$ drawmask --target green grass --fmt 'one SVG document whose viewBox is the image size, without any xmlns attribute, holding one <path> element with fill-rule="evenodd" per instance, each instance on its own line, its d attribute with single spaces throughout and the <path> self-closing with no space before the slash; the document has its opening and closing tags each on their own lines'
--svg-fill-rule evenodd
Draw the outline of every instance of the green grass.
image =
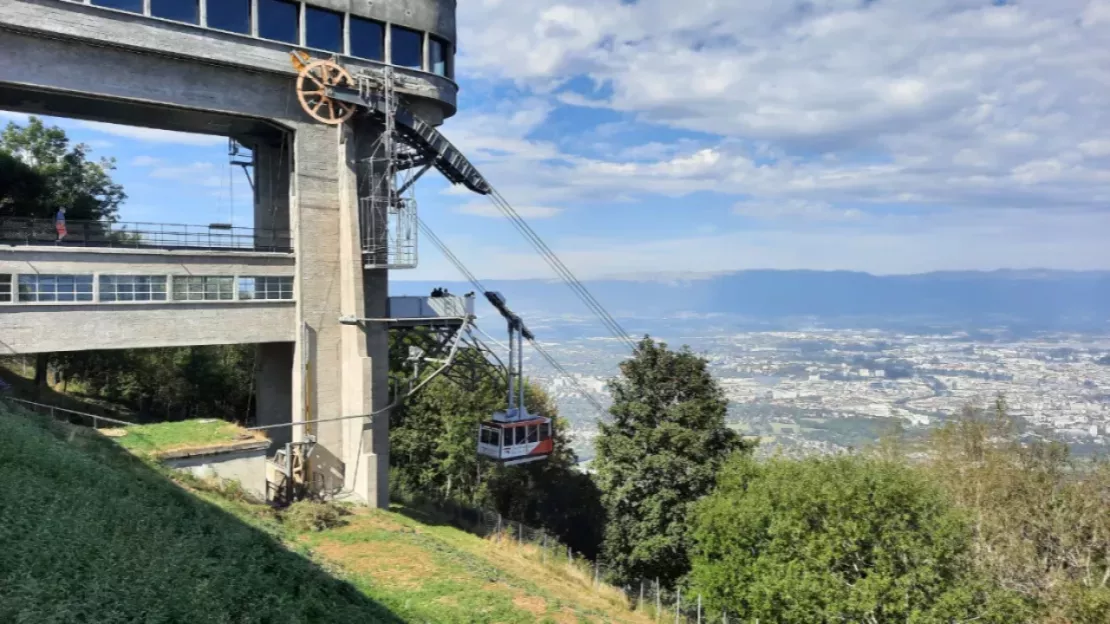
<svg viewBox="0 0 1110 624">
<path fill-rule="evenodd" d="M 120 444 L 134 453 L 152 455 L 173 451 L 223 445 L 246 440 L 261 439 L 235 424 L 217 420 L 188 420 L 184 421 L 144 425 L 133 425 L 126 428 L 126 434 L 117 439 Z"/>
<path fill-rule="evenodd" d="M 628 611 L 620 594 L 609 588 L 593 589 L 589 572 L 542 556 L 534 549 L 480 539 L 410 510 L 385 511 L 357 510 L 342 527 L 316 532 L 298 530 L 270 507 L 251 502 L 235 486 L 213 486 L 158 466 L 149 455 L 136 456 L 92 430 L 51 421 L 0 402 L 0 615 L 0 622 L 22 624 L 142 622 L 146 623 L 269 622 L 278 623 L 381 622 L 508 623 L 651 622 L 649 616 Z M 147 449 L 199 439 L 182 424 L 144 426 Z"/>
</svg>

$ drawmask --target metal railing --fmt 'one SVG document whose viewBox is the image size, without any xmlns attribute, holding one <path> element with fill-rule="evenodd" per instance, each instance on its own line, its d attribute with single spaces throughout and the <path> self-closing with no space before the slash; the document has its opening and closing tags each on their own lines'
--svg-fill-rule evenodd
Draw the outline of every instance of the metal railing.
<svg viewBox="0 0 1110 624">
<path fill-rule="evenodd" d="M 19 404 L 26 409 L 57 419 L 63 417 L 71 422 L 75 420 L 81 421 L 90 420 L 94 429 L 99 429 L 101 422 L 124 427 L 136 424 L 130 422 L 94 414 L 72 410 L 52 405 L 38 403 L 5 395 L 0 400 L 7 401 Z"/>
<path fill-rule="evenodd" d="M 179 249 L 258 251 L 287 253 L 292 251 L 292 240 L 289 230 L 234 227 L 225 224 L 197 225 L 134 222 L 65 221 L 66 236 L 60 238 L 54 220 L 16 217 L 0 218 L 0 245 L 54 245 L 68 247 L 105 247 Z"/>
</svg>

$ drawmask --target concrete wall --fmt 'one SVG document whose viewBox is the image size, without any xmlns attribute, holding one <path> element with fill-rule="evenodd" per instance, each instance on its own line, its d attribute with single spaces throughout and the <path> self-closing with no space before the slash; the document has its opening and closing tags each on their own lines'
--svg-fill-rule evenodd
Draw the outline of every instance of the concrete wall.
<svg viewBox="0 0 1110 624">
<path fill-rule="evenodd" d="M 234 275 L 285 276 L 293 274 L 296 261 L 292 254 L 237 252 L 178 251 L 108 248 L 73 248 L 58 246 L 37 247 L 31 246 L 0 247 L 0 273 L 77 274 L 91 274 L 95 273 L 149 275 Z"/>
<path fill-rule="evenodd" d="M 295 311 L 293 302 L 198 302 L 178 304 L 138 304 L 130 305 L 48 304 L 1 306 L 0 311 L 0 354 L 24 354 L 73 351 L 278 342 L 290 342 L 295 339 L 294 326 Z"/>
<path fill-rule="evenodd" d="M 197 63 L 227 65 L 242 70 L 285 75 L 287 84 L 292 88 L 294 73 L 288 54 L 295 46 L 163 20 L 60 0 L 0 0 L 0 28 L 29 32 L 49 33 L 104 46 L 135 49 L 194 61 L 191 74 L 206 73 Z M 382 0 L 371 3 L 349 0 L 356 13 L 368 13 L 373 17 L 432 32 L 454 42 L 454 13 L 452 0 Z M 439 104 L 438 119 L 427 119 L 431 123 L 438 123 L 456 111 L 457 86 L 453 80 L 422 71 L 397 68 L 399 90 Z M 147 73 L 129 74 L 126 65 L 113 65 L 103 50 L 87 58 L 90 63 L 102 58 L 105 62 L 85 79 L 93 79 L 103 72 L 112 71 L 112 80 L 138 91 L 137 96 L 152 99 L 150 89 L 163 90 L 156 79 L 148 86 L 140 84 Z M 24 57 L 17 42 L 5 47 L 6 32 L 0 39 L 0 57 L 8 60 L 7 66 Z M 344 63 L 352 70 L 379 71 L 383 64 L 348 57 Z M 233 87 L 201 108 L 223 110 L 221 102 L 247 93 Z M 44 61 L 27 57 L 27 71 L 43 66 Z M 242 111 L 250 116 L 277 117 L 259 109 Z M 67 73 L 65 67 L 53 67 L 53 73 Z M 312 2 L 321 6 L 334 4 L 320 0 Z M 206 85 L 196 84 L 202 92 Z"/>
<path fill-rule="evenodd" d="M 200 478 L 215 478 L 220 480 L 237 482 L 249 493 L 256 497 L 261 501 L 265 501 L 267 496 L 266 460 L 267 449 L 264 445 L 252 449 L 222 451 L 175 458 L 168 458 L 161 460 L 164 464 L 172 468 L 189 472 Z"/>
<path fill-rule="evenodd" d="M 295 339 L 295 309 L 293 301 L 135 302 L 101 303 L 19 303 L 14 295 L 11 303 L 0 303 L 0 353 L 28 353 L 224 344 L 242 344 L 290 341 Z M 154 275 L 286 276 L 294 273 L 295 259 L 291 254 L 276 254 L 41 247 L 0 247 L 0 274 L 68 274 L 95 275 L 105 274 Z"/>
</svg>

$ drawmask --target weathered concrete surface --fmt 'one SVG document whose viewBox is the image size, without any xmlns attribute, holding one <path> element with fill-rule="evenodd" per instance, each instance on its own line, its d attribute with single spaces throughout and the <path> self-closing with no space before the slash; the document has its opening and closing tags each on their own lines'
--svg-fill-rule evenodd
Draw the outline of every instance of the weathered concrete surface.
<svg viewBox="0 0 1110 624">
<path fill-rule="evenodd" d="M 31 274 L 90 274 L 181 275 L 237 275 L 282 276 L 292 275 L 296 261 L 292 254 L 190 251 L 174 251 L 110 248 L 77 248 L 58 246 L 0 246 L 0 273 Z"/>
<path fill-rule="evenodd" d="M 157 101 L 180 90 L 176 84 L 184 78 L 205 102 L 196 104 L 201 110 L 228 111 L 227 105 L 248 98 L 256 100 L 269 99 L 273 89 L 252 93 L 249 87 L 260 75 L 280 79 L 284 96 L 293 91 L 295 75 L 288 54 L 295 46 L 168 21 L 56 0 L 0 0 L 0 28 L 29 33 L 45 33 L 95 45 L 94 52 L 82 58 L 37 57 L 13 33 L 5 32 L 0 37 L 0 57 L 7 61 L 0 70 L 0 82 L 43 84 L 43 79 L 9 80 L 6 76 L 51 68 L 49 79 L 58 88 L 84 93 L 102 93 L 106 88 L 119 92 L 118 96 Z M 351 7 L 366 7 L 366 12 L 396 18 L 399 24 L 432 32 L 454 43 L 454 10 L 444 10 L 451 0 L 393 0 L 370 3 L 351 0 Z M 440 119 L 427 119 L 434 124 L 455 113 L 458 86 L 451 80 L 426 72 L 396 67 L 400 91 L 438 103 L 442 110 Z M 286 100 L 278 97 L 264 107 L 238 106 L 235 112 L 257 118 L 302 118 L 294 94 L 289 116 L 271 113 Z M 185 65 L 168 74 L 146 71 L 141 66 L 153 54 L 188 61 Z M 228 68 L 246 84 L 229 85 L 218 79 L 209 85 L 204 82 L 219 65 Z M 351 70 L 379 70 L 384 64 L 352 58 L 344 61 Z M 91 89 L 62 86 L 63 77 L 67 82 L 108 83 Z M 137 59 L 113 54 L 113 50 L 136 50 L 146 53 Z M 202 132 L 223 133 L 219 129 L 197 130 Z"/>
<path fill-rule="evenodd" d="M 237 482 L 248 492 L 262 501 L 266 501 L 267 493 L 266 464 L 267 449 L 271 446 L 269 442 L 260 442 L 256 441 L 203 450 L 163 454 L 160 459 L 166 465 L 172 468 L 189 472 L 200 478 L 215 478 L 220 480 Z"/>
<path fill-rule="evenodd" d="M 294 340 L 294 302 L 192 302 L 188 303 L 96 304 L 65 304 L 0 305 L 0 354 L 21 354 L 97 350 L 288 342 Z"/>
<path fill-rule="evenodd" d="M 256 410 L 256 424 L 260 426 L 273 425 L 291 422 L 293 413 L 293 397 L 292 384 L 295 373 L 294 366 L 294 342 L 258 344 L 256 356 L 255 383 L 257 399 Z M 265 432 L 275 444 L 274 449 L 292 441 L 292 428 L 276 428 Z"/>
</svg>

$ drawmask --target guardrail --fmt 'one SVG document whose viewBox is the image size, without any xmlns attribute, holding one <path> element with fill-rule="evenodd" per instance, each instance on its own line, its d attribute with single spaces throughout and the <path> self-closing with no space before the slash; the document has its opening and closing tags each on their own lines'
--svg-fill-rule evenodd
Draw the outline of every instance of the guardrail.
<svg viewBox="0 0 1110 624">
<path fill-rule="evenodd" d="M 101 421 L 118 426 L 129 426 L 135 423 L 89 413 L 72 410 L 51 405 L 38 403 L 5 395 L 0 397 L 0 400 L 8 401 L 20 404 L 34 411 L 56 419 L 60 413 L 72 419 L 75 416 L 79 418 L 91 420 L 95 429 L 99 429 Z"/>
<path fill-rule="evenodd" d="M 54 245 L 68 247 L 108 247 L 256 251 L 288 253 L 292 251 L 292 240 L 289 230 L 234 227 L 222 223 L 206 226 L 160 223 L 88 221 L 65 221 L 66 236 L 60 237 L 54 220 L 16 217 L 0 218 L 0 245 Z"/>
</svg>

